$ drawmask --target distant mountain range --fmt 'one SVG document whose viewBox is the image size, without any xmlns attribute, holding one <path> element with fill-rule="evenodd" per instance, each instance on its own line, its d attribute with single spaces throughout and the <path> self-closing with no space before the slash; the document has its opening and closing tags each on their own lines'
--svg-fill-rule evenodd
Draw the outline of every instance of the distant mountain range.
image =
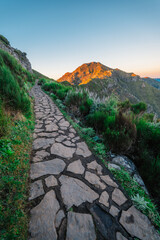
<svg viewBox="0 0 160 240">
<path fill-rule="evenodd" d="M 160 82 L 160 78 L 153 78 L 156 80 Z"/>
<path fill-rule="evenodd" d="M 133 73 L 128 73 L 121 70 L 117 68 L 115 69 L 110 68 L 98 62 L 92 62 L 90 63 L 86 63 L 77 68 L 76 70 L 70 73 L 67 73 L 57 80 L 59 82 L 67 82 L 73 85 L 79 86 L 88 90 L 93 96 L 98 98 L 103 99 L 109 96 L 113 93 L 119 97 L 122 101 L 127 98 L 133 103 L 141 101 L 147 102 L 148 106 L 148 111 L 157 113 L 160 118 L 160 103 L 159 105 L 160 97 L 160 82 L 154 79 L 150 78 L 143 78 Z"/>
</svg>

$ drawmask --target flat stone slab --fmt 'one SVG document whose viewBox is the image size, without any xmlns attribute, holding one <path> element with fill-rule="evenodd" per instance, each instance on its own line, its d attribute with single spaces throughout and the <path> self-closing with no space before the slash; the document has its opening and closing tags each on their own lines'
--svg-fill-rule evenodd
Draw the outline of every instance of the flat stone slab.
<svg viewBox="0 0 160 240">
<path fill-rule="evenodd" d="M 93 222 L 92 216 L 89 214 L 84 214 L 72 212 L 68 212 L 67 223 L 67 229 L 66 240 L 96 240 L 95 228 Z"/>
<path fill-rule="evenodd" d="M 59 204 L 56 198 L 55 194 L 53 190 L 49 191 L 51 192 L 46 193 L 46 194 L 41 202 L 36 207 L 31 210 L 31 217 L 29 226 L 29 230 L 32 238 L 30 239 L 39 240 L 55 240 L 57 239 L 57 235 L 54 223 L 55 221 L 56 214 L 60 208 Z"/>
<path fill-rule="evenodd" d="M 68 171 L 72 172 L 76 174 L 83 174 L 85 170 L 85 169 L 82 164 L 80 160 L 76 160 L 78 161 L 75 161 L 69 164 L 67 170 Z"/>
<path fill-rule="evenodd" d="M 49 153 L 44 150 L 40 150 L 42 151 L 37 151 L 35 157 L 34 156 L 32 160 L 33 162 L 37 162 L 41 161 L 46 157 L 50 155 Z"/>
<path fill-rule="evenodd" d="M 116 217 L 118 215 L 119 211 L 119 209 L 112 205 L 109 211 L 110 214 L 114 217 Z"/>
<path fill-rule="evenodd" d="M 48 177 L 45 179 L 46 186 L 49 187 L 53 187 L 58 185 L 57 179 L 53 176 L 52 175 Z"/>
<path fill-rule="evenodd" d="M 60 142 L 61 143 L 63 141 L 67 138 L 67 136 L 62 135 L 58 136 L 55 140 L 56 142 Z"/>
<path fill-rule="evenodd" d="M 90 169 L 94 170 L 98 173 L 96 174 L 102 175 L 102 166 L 97 163 L 96 160 L 93 161 L 87 164 L 87 168 Z"/>
<path fill-rule="evenodd" d="M 68 121 L 66 121 L 63 119 L 59 122 L 59 126 L 62 127 L 69 127 L 69 125 L 70 125 Z"/>
<path fill-rule="evenodd" d="M 120 222 L 123 226 L 133 237 L 137 237 L 144 240 L 159 240 L 160 238 L 160 237 L 156 231 L 147 217 L 139 211 L 133 206 L 126 211 L 122 211 L 122 216 L 121 214 Z"/>
<path fill-rule="evenodd" d="M 122 191 L 116 188 L 115 188 L 113 192 L 112 193 L 112 200 L 120 206 L 120 205 L 124 204 L 127 200 L 127 199 L 122 192 Z"/>
<path fill-rule="evenodd" d="M 57 158 L 49 161 L 40 162 L 32 164 L 31 165 L 31 170 L 30 175 L 31 179 L 35 179 L 44 175 L 50 174 L 54 174 L 56 175 L 62 172 L 64 169 L 66 165 L 63 160 Z"/>
<path fill-rule="evenodd" d="M 88 157 L 92 155 L 90 154 L 92 154 L 88 148 L 88 147 L 85 142 L 79 142 L 81 143 L 77 143 L 77 147 L 76 154 L 79 155 L 83 156 L 84 157 Z"/>
<path fill-rule="evenodd" d="M 34 140 L 33 145 L 33 149 L 35 150 L 39 150 L 37 149 L 43 148 L 44 149 L 48 147 L 48 145 L 50 145 L 54 143 L 55 141 L 55 139 L 53 138 L 48 138 L 50 139 L 46 138 L 38 138 Z"/>
<path fill-rule="evenodd" d="M 66 158 L 68 159 L 73 157 L 73 153 L 74 154 L 76 149 L 74 148 L 67 147 L 63 145 L 60 143 L 54 143 L 51 148 L 51 154 L 53 154 L 61 157 Z"/>
<path fill-rule="evenodd" d="M 86 171 L 85 175 L 85 179 L 96 187 L 101 189 L 105 189 L 106 187 L 106 185 L 100 181 L 100 179 L 97 175 L 90 172 Z"/>
<path fill-rule="evenodd" d="M 45 193 L 43 188 L 42 181 L 40 180 L 38 180 L 36 181 L 32 183 L 31 182 L 30 195 L 29 200 L 35 199 L 36 198 L 44 194 Z"/>
<path fill-rule="evenodd" d="M 68 140 L 67 140 L 62 143 L 70 147 L 75 147 L 75 144 L 71 142 Z"/>
<path fill-rule="evenodd" d="M 70 177 L 63 175 L 59 178 L 61 185 L 62 185 L 60 191 L 61 191 L 61 195 L 63 199 L 64 203 L 68 209 L 74 205 L 78 207 L 81 204 L 86 201 L 91 203 L 100 196 L 94 191 L 90 188 L 84 183 L 82 181 L 75 178 Z"/>
<path fill-rule="evenodd" d="M 104 175 L 106 176 L 100 176 L 103 181 L 108 185 L 113 187 L 117 187 L 119 186 L 115 183 L 117 182 L 115 182 L 111 179 L 109 175 Z"/>
<path fill-rule="evenodd" d="M 54 123 L 52 123 L 50 124 L 45 126 L 46 128 L 47 133 L 48 132 L 57 131 L 58 130 L 58 126 Z"/>
<path fill-rule="evenodd" d="M 109 207 L 109 201 L 108 203 L 109 198 L 109 194 L 105 191 L 103 192 L 102 193 L 100 197 L 99 202 L 106 206 L 107 207 Z"/>
</svg>

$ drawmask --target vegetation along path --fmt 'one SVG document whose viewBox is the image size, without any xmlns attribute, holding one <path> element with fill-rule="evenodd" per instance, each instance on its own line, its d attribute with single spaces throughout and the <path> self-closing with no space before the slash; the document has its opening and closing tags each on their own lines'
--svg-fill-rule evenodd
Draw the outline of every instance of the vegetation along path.
<svg viewBox="0 0 160 240">
<path fill-rule="evenodd" d="M 124 191 L 121 187 L 115 180 L 110 172 L 90 151 L 85 142 L 81 140 L 74 129 L 64 117 L 57 107 L 52 101 L 41 89 L 37 84 L 32 88 L 32 93 L 35 98 L 35 111 L 36 123 L 34 135 L 33 149 L 33 153 L 30 176 L 31 180 L 30 197 L 29 199 L 31 204 L 30 219 L 29 228 L 30 240 L 66 240 L 119 240 L 134 239 L 155 240 L 160 239 L 147 217 L 135 208 L 127 197 Z"/>
</svg>

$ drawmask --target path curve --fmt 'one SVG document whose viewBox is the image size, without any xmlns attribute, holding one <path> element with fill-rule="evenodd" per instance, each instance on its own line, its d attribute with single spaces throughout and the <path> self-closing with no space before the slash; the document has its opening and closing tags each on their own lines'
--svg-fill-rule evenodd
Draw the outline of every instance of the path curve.
<svg viewBox="0 0 160 240">
<path fill-rule="evenodd" d="M 147 217 L 137 210 L 132 204 L 121 187 L 113 177 L 109 170 L 92 154 L 83 140 L 78 135 L 74 129 L 64 117 L 57 107 L 47 95 L 42 90 L 36 83 L 31 92 L 35 99 L 35 109 L 36 124 L 34 133 L 33 152 L 30 175 L 31 183 L 29 200 L 31 204 L 29 230 L 29 240 L 119 240 L 134 239 L 134 237 L 145 240 L 156 240 L 160 239 Z"/>
</svg>

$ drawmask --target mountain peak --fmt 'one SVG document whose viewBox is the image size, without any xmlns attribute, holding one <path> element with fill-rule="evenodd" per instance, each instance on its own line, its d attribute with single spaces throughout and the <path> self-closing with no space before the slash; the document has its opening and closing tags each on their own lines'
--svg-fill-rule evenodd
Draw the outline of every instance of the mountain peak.
<svg viewBox="0 0 160 240">
<path fill-rule="evenodd" d="M 85 63 L 80 66 L 74 71 L 71 73 L 68 72 L 62 76 L 62 77 L 57 80 L 59 82 L 68 81 L 69 83 L 77 85 L 86 84 L 92 80 L 93 79 L 104 79 L 112 76 L 112 71 L 114 70 L 104 65 L 99 62 L 91 62 L 89 63 Z"/>
<path fill-rule="evenodd" d="M 123 78 L 128 80 L 126 81 L 135 80 L 139 78 L 139 76 L 133 73 L 127 73 L 117 68 L 115 69 L 110 68 L 106 66 L 99 62 L 91 62 L 89 63 L 85 63 L 80 66 L 72 72 L 70 74 L 69 72 L 65 73 L 62 77 L 57 80 L 58 82 L 62 82 L 67 81 L 71 84 L 76 85 L 80 85 L 89 83 L 91 80 L 96 79 L 106 79 L 110 78 L 118 80 L 116 79 Z"/>
</svg>

